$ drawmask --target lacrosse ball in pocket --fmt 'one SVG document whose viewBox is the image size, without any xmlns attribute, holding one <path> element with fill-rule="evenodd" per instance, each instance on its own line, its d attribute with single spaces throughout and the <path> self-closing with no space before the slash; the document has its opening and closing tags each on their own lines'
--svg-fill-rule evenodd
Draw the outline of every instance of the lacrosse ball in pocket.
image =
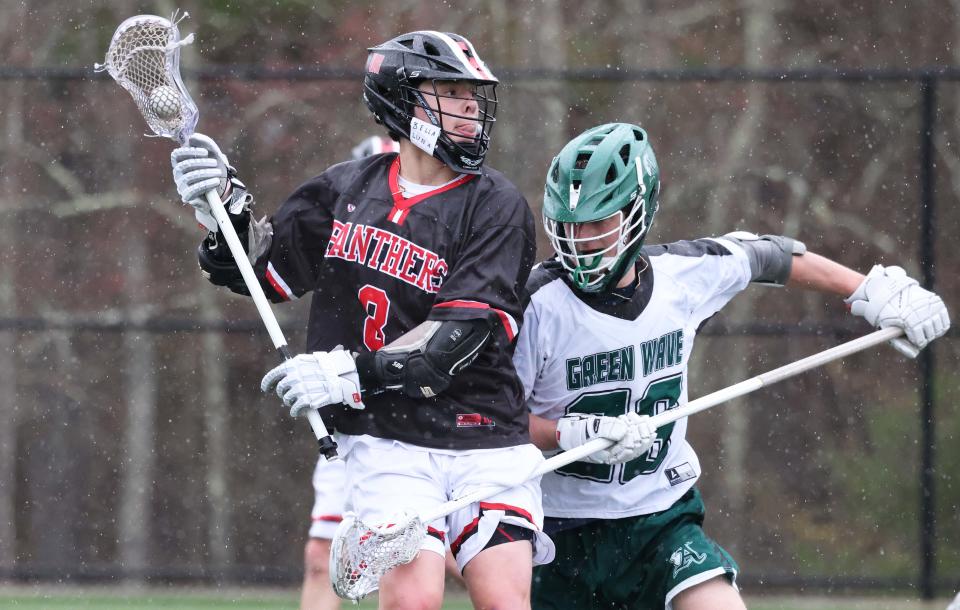
<svg viewBox="0 0 960 610">
<path fill-rule="evenodd" d="M 177 91 L 170 86 L 162 85 L 153 89 L 149 97 L 149 106 L 156 116 L 162 120 L 169 120 L 175 118 L 180 114 L 181 106 L 180 97 Z"/>
</svg>

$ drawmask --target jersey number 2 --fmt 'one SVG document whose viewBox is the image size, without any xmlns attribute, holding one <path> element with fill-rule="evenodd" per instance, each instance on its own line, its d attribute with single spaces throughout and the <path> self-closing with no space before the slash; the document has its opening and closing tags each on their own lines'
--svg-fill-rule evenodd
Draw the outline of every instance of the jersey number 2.
<svg viewBox="0 0 960 610">
<path fill-rule="evenodd" d="M 383 290 L 368 284 L 362 287 L 358 293 L 359 300 L 367 315 L 364 321 L 363 332 L 363 341 L 366 348 L 371 351 L 377 351 L 385 345 L 386 339 L 384 331 L 387 321 L 390 304 L 389 298 Z"/>
</svg>

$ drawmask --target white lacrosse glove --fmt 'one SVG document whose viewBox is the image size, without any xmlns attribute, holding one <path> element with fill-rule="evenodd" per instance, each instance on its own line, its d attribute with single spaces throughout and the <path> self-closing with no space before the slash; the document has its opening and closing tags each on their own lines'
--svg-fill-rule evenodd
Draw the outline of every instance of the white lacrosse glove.
<svg viewBox="0 0 960 610">
<path fill-rule="evenodd" d="M 901 267 L 875 265 L 850 297 L 845 300 L 854 315 L 862 316 L 876 328 L 899 327 L 904 329 L 906 340 L 901 337 L 890 342 L 898 351 L 911 358 L 915 358 L 921 349 L 933 340 L 947 332 L 950 326 L 949 316 L 944 303 L 939 296 L 919 286 L 917 281 L 909 277 Z"/>
<path fill-rule="evenodd" d="M 557 443 L 562 450 L 569 450 L 582 445 L 596 438 L 604 438 L 616 442 L 611 447 L 596 452 L 584 458 L 585 462 L 608 464 L 616 464 L 634 459 L 646 452 L 656 439 L 656 433 L 647 423 L 648 418 L 632 413 L 618 417 L 580 414 L 568 414 L 557 421 Z"/>
<path fill-rule="evenodd" d="M 290 408 L 290 415 L 294 418 L 304 413 L 305 409 L 317 409 L 334 404 L 344 404 L 357 409 L 363 409 L 364 405 L 361 398 L 361 388 L 354 359 L 348 351 L 336 350 L 331 352 L 318 352 L 302 354 L 284 362 L 267 373 L 262 380 L 260 389 L 264 392 L 275 390 L 286 406 Z"/>
<path fill-rule="evenodd" d="M 617 417 L 627 425 L 627 432 L 617 443 L 608 450 L 611 459 L 607 463 L 612 464 L 629 462 L 648 452 L 653 445 L 657 438 L 656 428 L 649 423 L 650 417 L 646 415 L 640 415 L 633 412 Z"/>
<path fill-rule="evenodd" d="M 174 149 L 171 154 L 174 181 L 182 201 L 194 208 L 197 221 L 212 233 L 218 230 L 217 223 L 205 196 L 208 191 L 215 191 L 231 215 L 239 215 L 250 205 L 252 198 L 246 191 L 245 186 L 236 177 L 236 172 L 218 146 L 213 140 L 204 134 L 194 133 L 189 139 L 186 145 Z"/>
</svg>

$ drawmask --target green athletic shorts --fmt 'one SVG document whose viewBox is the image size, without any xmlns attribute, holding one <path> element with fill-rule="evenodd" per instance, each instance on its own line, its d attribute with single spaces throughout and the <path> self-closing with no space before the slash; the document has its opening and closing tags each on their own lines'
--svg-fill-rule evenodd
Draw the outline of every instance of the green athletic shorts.
<svg viewBox="0 0 960 610">
<path fill-rule="evenodd" d="M 590 521 L 570 529 L 563 529 L 566 521 L 568 526 L 581 520 L 548 519 L 549 524 L 562 530 L 550 535 L 556 545 L 556 558 L 552 563 L 534 568 L 532 606 L 534 610 L 559 610 L 616 609 L 649 610 L 666 608 L 678 592 L 722 574 L 735 584 L 738 568 L 732 557 L 703 532 L 704 506 L 699 491 L 693 488 L 670 508 L 659 513 L 619 519 Z"/>
</svg>

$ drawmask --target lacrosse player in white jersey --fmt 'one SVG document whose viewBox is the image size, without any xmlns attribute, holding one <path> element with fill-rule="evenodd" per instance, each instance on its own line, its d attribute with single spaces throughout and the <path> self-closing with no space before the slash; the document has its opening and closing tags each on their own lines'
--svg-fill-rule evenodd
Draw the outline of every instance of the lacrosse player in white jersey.
<svg viewBox="0 0 960 610">
<path fill-rule="evenodd" d="M 548 167 L 542 220 L 557 256 L 534 269 L 527 286 L 531 294 L 514 357 L 531 414 L 531 437 L 542 450 L 568 450 L 599 436 L 618 441 L 614 447 L 543 477 L 542 483 L 546 531 L 556 543 L 556 560 L 534 570 L 533 609 L 665 608 L 714 610 L 745 607 L 736 587 L 738 568 L 733 559 L 703 531 L 704 506 L 694 485 L 701 471 L 697 456 L 685 439 L 686 418 L 655 430 L 647 423 L 648 417 L 687 402 L 687 370 L 697 328 L 751 283 L 798 286 L 844 297 L 852 312 L 879 327 L 902 326 L 906 337 L 894 345 L 911 357 L 950 327 L 943 301 L 896 267 L 875 266 L 866 276 L 808 251 L 802 243 L 786 237 L 735 232 L 721 237 L 643 247 L 643 243 L 658 207 L 659 169 L 646 132 L 633 124 L 607 124 L 588 130 L 567 144 Z"/>
</svg>

